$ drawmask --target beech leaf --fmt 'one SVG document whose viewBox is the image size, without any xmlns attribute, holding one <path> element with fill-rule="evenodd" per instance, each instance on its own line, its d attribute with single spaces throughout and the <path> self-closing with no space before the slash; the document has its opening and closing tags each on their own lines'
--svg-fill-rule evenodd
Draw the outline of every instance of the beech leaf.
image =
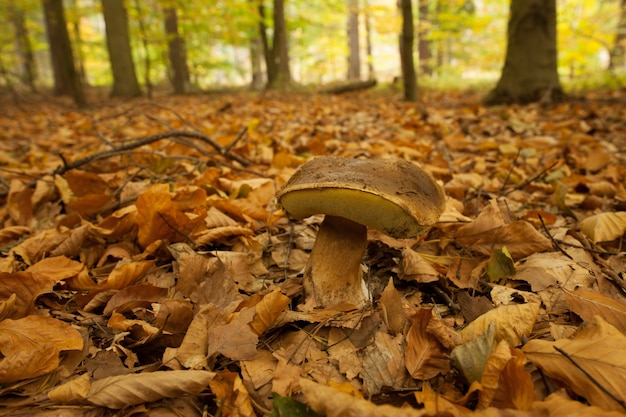
<svg viewBox="0 0 626 417">
<path fill-rule="evenodd" d="M 597 315 L 593 320 L 584 323 L 571 339 L 561 339 L 553 342 L 542 340 L 531 340 L 522 349 L 528 359 L 536 365 L 547 375 L 564 383 L 579 395 L 587 399 L 589 403 L 607 410 L 623 411 L 623 405 L 626 401 L 626 354 L 626 336 Z"/>
<path fill-rule="evenodd" d="M 129 406 L 157 401 L 164 398 L 172 398 L 184 395 L 198 395 L 208 386 L 210 381 L 215 377 L 215 373 L 206 371 L 195 370 L 175 371 L 160 371 L 107 377 L 96 381 L 92 384 L 86 399 L 93 404 L 113 409 L 119 409 Z"/>
<path fill-rule="evenodd" d="M 622 236 L 626 231 L 626 212 L 605 212 L 589 216 L 578 223 L 581 231 L 595 243 L 614 240 Z"/>
</svg>

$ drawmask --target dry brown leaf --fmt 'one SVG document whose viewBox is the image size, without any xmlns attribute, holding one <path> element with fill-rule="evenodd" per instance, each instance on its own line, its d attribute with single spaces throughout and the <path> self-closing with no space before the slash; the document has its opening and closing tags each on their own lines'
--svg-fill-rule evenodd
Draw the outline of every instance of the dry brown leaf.
<svg viewBox="0 0 626 417">
<path fill-rule="evenodd" d="M 3 356 L 0 360 L 0 382 L 5 383 L 37 377 L 54 371 L 59 364 L 59 355 L 61 351 L 82 350 L 83 346 L 83 337 L 79 332 L 64 322 L 48 317 L 31 315 L 17 320 L 6 319 L 0 323 L 0 352 Z"/>
<path fill-rule="evenodd" d="M 0 273 L 0 299 L 8 299 L 14 296 L 15 298 L 10 310 L 5 312 L 9 314 L 5 317 L 16 319 L 24 317 L 35 312 L 35 300 L 42 294 L 52 291 L 54 285 L 57 279 L 49 277 L 45 275 L 35 274 L 28 272 L 16 272 L 14 273 Z"/>
<path fill-rule="evenodd" d="M 413 281 L 421 283 L 425 283 L 437 281 L 439 278 L 439 272 L 434 268 L 432 264 L 419 253 L 409 248 L 402 249 L 402 269 L 401 278 L 408 281 Z"/>
<path fill-rule="evenodd" d="M 271 293 L 264 295 L 261 301 L 255 305 L 255 309 L 256 313 L 253 319 L 250 323 L 250 326 L 259 337 L 269 328 L 270 328 L 276 318 L 289 306 L 291 299 L 280 292 L 280 290 L 274 290 Z"/>
<path fill-rule="evenodd" d="M 10 182 L 9 192 L 7 200 L 7 211 L 14 223 L 20 226 L 28 226 L 33 216 L 33 210 L 31 200 L 33 194 L 33 190 L 25 185 L 22 181 L 15 179 Z"/>
<path fill-rule="evenodd" d="M 501 409 L 512 408 L 522 410 L 529 410 L 536 398 L 535 390 L 531 376 L 525 367 L 527 362 L 526 358 L 520 349 L 511 348 L 511 357 L 507 363 L 500 376 L 497 389 L 491 401 L 491 406 Z"/>
<path fill-rule="evenodd" d="M 571 259 L 560 253 L 542 253 L 540 254 L 534 254 L 519 262 L 515 279 L 528 282 L 534 292 L 538 293 L 551 286 L 562 287 L 573 290 L 576 288 L 590 288 L 596 280 L 592 272 L 593 270 L 588 267 L 590 259 Z"/>
<path fill-rule="evenodd" d="M 146 284 L 140 284 L 138 285 L 132 285 L 122 289 L 110 298 L 103 312 L 103 316 L 109 316 L 112 312 L 123 313 L 129 312 L 138 307 L 148 307 L 152 303 L 160 300 L 166 296 L 168 292 L 166 288 L 160 288 Z"/>
<path fill-rule="evenodd" d="M 82 403 L 86 399 L 91 385 L 89 373 L 85 373 L 75 378 L 74 378 L 67 382 L 56 387 L 48 392 L 47 397 L 53 402 L 59 404 L 71 404 Z"/>
<path fill-rule="evenodd" d="M 82 273 L 86 266 L 79 262 L 75 261 L 64 256 L 55 256 L 44 259 L 29 267 L 26 271 L 35 274 L 39 274 L 44 276 L 50 280 L 59 281 L 72 278 Z"/>
<path fill-rule="evenodd" d="M 400 294 L 393 285 L 393 279 L 390 278 L 387 285 L 381 294 L 379 301 L 379 303 L 385 323 L 392 334 L 399 334 L 403 333 L 405 328 L 408 324 L 408 320 L 402 306 L 403 303 Z"/>
<path fill-rule="evenodd" d="M 240 378 L 236 373 L 225 371 L 215 374 L 215 377 L 209 383 L 211 390 L 216 397 L 216 403 L 220 404 L 220 408 L 224 417 L 256 417 L 250 401 L 249 395 Z"/>
<path fill-rule="evenodd" d="M 417 402 L 423 405 L 423 409 L 430 416 L 442 415 L 452 417 L 459 417 L 471 414 L 471 410 L 454 403 L 432 389 L 429 384 L 422 384 L 422 390 L 414 393 Z"/>
<path fill-rule="evenodd" d="M 478 393 L 478 409 L 483 409 L 492 406 L 502 409 L 515 409 L 528 410 L 535 399 L 534 387 L 529 374 L 524 368 L 526 359 L 520 350 L 511 349 L 506 341 L 501 341 L 488 358 L 480 381 L 482 388 Z"/>
<path fill-rule="evenodd" d="M 528 359 L 538 366 L 550 377 L 562 381 L 575 392 L 588 400 L 591 404 L 607 410 L 623 411 L 623 405 L 626 400 L 626 393 L 623 389 L 626 385 L 626 356 L 622 353 L 626 351 L 626 336 L 598 316 L 591 321 L 585 322 L 571 339 L 562 339 L 552 342 L 541 340 L 531 340 L 522 349 Z M 564 353 L 558 352 L 557 347 Z"/>
<path fill-rule="evenodd" d="M 394 337 L 382 332 L 377 332 L 374 337 L 374 342 L 365 348 L 363 354 L 363 362 L 362 375 L 365 392 L 369 395 L 374 395 L 380 392 L 383 387 L 389 387 L 397 389 L 404 388 L 415 384 L 411 380 L 406 368 L 404 356 L 403 341 L 403 334 Z"/>
<path fill-rule="evenodd" d="M 605 321 L 613 326 L 626 335 L 626 304 L 614 299 L 592 291 L 582 289 L 578 289 L 573 291 L 564 291 L 570 310 L 586 321 L 590 321 L 596 316 L 601 316 Z"/>
<path fill-rule="evenodd" d="M 486 331 L 490 323 L 495 323 L 495 340 L 498 342 L 502 340 L 506 340 L 510 346 L 518 346 L 521 342 L 522 336 L 528 336 L 532 329 L 539 314 L 539 304 L 531 303 L 532 304 L 506 305 L 502 305 L 480 316 L 463 329 L 460 332 L 464 342 L 470 341 L 482 334 Z"/>
<path fill-rule="evenodd" d="M 363 365 L 363 361 L 359 354 L 357 349 L 351 341 L 349 337 L 351 332 L 333 327 L 329 330 L 328 341 L 329 348 L 328 349 L 329 359 L 333 361 L 337 361 L 339 372 L 346 376 L 347 380 L 351 380 L 358 376 L 362 369 Z"/>
<path fill-rule="evenodd" d="M 437 339 L 431 334 L 426 331 L 433 314 L 431 309 L 420 308 L 414 315 L 410 317 L 411 322 L 411 326 L 406 336 L 405 360 L 407 369 L 413 378 L 424 380 L 432 378 L 439 374 L 445 374 L 450 368 L 450 363 L 448 357 L 448 353 Z"/>
<path fill-rule="evenodd" d="M 185 395 L 198 395 L 208 386 L 215 376 L 213 372 L 194 370 L 177 371 L 161 371 L 108 377 L 93 382 L 87 396 L 87 400 L 93 404 L 113 409 L 119 409 L 129 406 L 157 401 L 166 398 L 173 398 Z"/>
<path fill-rule="evenodd" d="M 235 225 L 236 226 L 217 227 L 207 230 L 202 231 L 193 235 L 193 241 L 198 246 L 208 245 L 225 238 L 229 238 L 237 236 L 250 235 L 255 235 L 254 231 L 246 227 Z"/>
<path fill-rule="evenodd" d="M 201 188 L 189 189 L 179 189 L 175 194 L 170 193 L 169 184 L 158 184 L 151 187 L 139 196 L 136 203 L 137 211 L 136 220 L 139 228 L 138 233 L 139 244 L 144 248 L 151 243 L 160 239 L 165 239 L 171 242 L 175 242 L 183 240 L 203 224 L 206 210 L 203 206 L 207 194 Z M 187 212 L 195 210 L 198 212 L 188 217 Z"/>
<path fill-rule="evenodd" d="M 216 326 L 210 326 L 208 332 L 208 348 L 207 353 L 210 358 L 219 353 L 233 360 L 246 360 L 253 359 L 256 355 L 256 348 L 258 341 L 258 336 L 250 326 L 256 312 L 254 308 L 246 308 L 234 315 L 234 319 L 225 324 Z"/>
<path fill-rule="evenodd" d="M 29 233 L 30 233 L 30 228 L 23 226 L 8 226 L 0 229 L 0 246 L 5 246 L 12 242 Z"/>
<path fill-rule="evenodd" d="M 320 384 L 304 378 L 300 378 L 300 385 L 307 404 L 315 411 L 329 417 L 422 417 L 433 416 L 431 408 L 417 409 L 406 407 L 394 407 L 390 405 L 377 405 L 371 402 L 349 394 L 332 387 Z M 441 416 L 455 416 L 464 414 L 441 414 Z M 506 414 L 510 417 L 518 417 L 513 414 Z M 438 415 L 443 410 L 436 410 Z M 497 414 L 493 414 L 492 417 L 497 417 Z M 522 417 L 522 413 L 518 416 Z"/>
<path fill-rule="evenodd" d="M 624 235 L 626 231 L 626 212 L 605 212 L 590 216 L 579 222 L 579 229 L 595 243 L 614 240 Z"/>
<path fill-rule="evenodd" d="M 121 264 L 111 271 L 107 278 L 102 283 L 95 283 L 89 275 L 85 274 L 80 274 L 77 276 L 66 280 L 68 287 L 77 290 L 94 290 L 101 291 L 113 289 L 122 289 L 142 278 L 154 265 L 155 261 L 151 260 L 135 261 Z"/>
<path fill-rule="evenodd" d="M 540 401 L 533 403 L 531 409 L 533 413 L 538 413 L 552 417 L 596 417 L 600 416 L 605 417 L 624 417 L 626 414 L 618 411 L 609 411 L 596 406 L 589 406 L 584 404 L 579 401 L 573 400 L 569 398 L 562 392 L 558 392 L 548 396 L 544 401 Z"/>
</svg>

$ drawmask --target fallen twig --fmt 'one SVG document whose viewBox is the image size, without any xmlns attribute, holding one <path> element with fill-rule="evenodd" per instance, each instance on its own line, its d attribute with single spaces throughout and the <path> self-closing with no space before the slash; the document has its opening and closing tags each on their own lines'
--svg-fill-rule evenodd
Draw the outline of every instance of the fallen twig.
<svg viewBox="0 0 626 417">
<path fill-rule="evenodd" d="M 134 140 L 126 143 L 113 149 L 95 153 L 80 159 L 67 163 L 62 155 L 59 155 L 65 164 L 55 170 L 54 174 L 62 174 L 68 171 L 88 164 L 94 161 L 107 158 L 118 155 L 119 153 L 140 147 L 163 139 L 175 137 L 181 137 L 197 139 L 208 144 L 212 147 L 217 150 L 220 155 L 226 158 L 234 160 L 245 166 L 249 166 L 249 161 L 241 156 L 228 152 L 225 148 L 208 136 L 201 133 L 189 131 L 174 130 L 164 132 Z"/>
</svg>

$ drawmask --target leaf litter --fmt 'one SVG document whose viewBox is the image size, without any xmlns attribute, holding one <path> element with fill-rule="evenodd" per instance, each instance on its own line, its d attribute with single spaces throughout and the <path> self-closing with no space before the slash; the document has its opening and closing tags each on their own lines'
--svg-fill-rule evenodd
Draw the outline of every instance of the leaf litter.
<svg viewBox="0 0 626 417">
<path fill-rule="evenodd" d="M 274 415 L 385 416 L 548 416 L 625 415 L 623 347 L 626 334 L 626 256 L 622 246 L 626 225 L 626 149 L 623 107 L 598 94 L 559 104 L 484 108 L 463 95 L 428 93 L 418 106 L 363 93 L 343 96 L 271 95 L 225 95 L 108 101 L 82 112 L 58 102 L 6 105 L 0 123 L 0 251 L 0 402 L 2 415 L 211 415 L 234 416 Z M 299 165 L 317 154 L 371 159 L 395 157 L 415 162 L 442 183 L 447 195 L 446 212 L 425 237 L 395 240 L 371 229 L 363 268 L 374 304 L 360 312 L 341 306 L 301 312 L 301 278 L 322 216 L 292 221 L 275 204 L 275 194 Z"/>
</svg>

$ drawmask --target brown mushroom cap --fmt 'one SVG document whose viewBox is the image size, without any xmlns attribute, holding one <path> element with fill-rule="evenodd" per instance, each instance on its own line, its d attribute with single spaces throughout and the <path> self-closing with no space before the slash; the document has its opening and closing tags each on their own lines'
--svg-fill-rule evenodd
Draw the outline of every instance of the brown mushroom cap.
<svg viewBox="0 0 626 417">
<path fill-rule="evenodd" d="M 444 208 L 445 199 L 442 187 L 427 173 L 412 163 L 399 159 L 364 160 L 335 157 L 318 157 L 307 162 L 298 169 L 277 195 L 280 204 L 286 212 L 295 218 L 302 219 L 315 214 L 323 214 L 342 217 L 375 229 L 397 238 L 415 237 L 423 233 L 438 220 Z"/>
</svg>

